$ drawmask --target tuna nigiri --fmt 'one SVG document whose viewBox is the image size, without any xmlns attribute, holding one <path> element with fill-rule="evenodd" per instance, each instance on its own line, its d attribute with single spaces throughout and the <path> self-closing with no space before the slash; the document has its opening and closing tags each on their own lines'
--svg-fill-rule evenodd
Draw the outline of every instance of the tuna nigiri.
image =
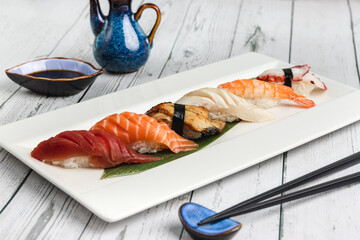
<svg viewBox="0 0 360 240">
<path fill-rule="evenodd" d="M 308 71 L 312 68 L 308 65 L 299 65 L 290 68 L 282 69 L 270 69 L 265 71 L 255 78 L 259 80 L 271 82 L 277 84 L 283 84 L 293 88 L 295 93 L 305 96 L 308 96 L 313 89 L 317 87 L 318 88 L 325 90 L 327 89 L 325 85 L 318 77 Z"/>
<path fill-rule="evenodd" d="M 58 165 L 66 168 L 89 167 L 108 168 L 124 163 L 145 163 L 159 160 L 159 158 L 154 156 L 142 155 L 133 150 L 117 136 L 100 130 L 92 130 L 88 131 L 82 130 L 77 131 L 65 131 L 38 144 L 38 146 L 31 152 L 31 156 L 38 160 L 49 164 Z"/>
<path fill-rule="evenodd" d="M 224 89 L 229 91 L 238 96 L 248 99 L 255 100 L 254 103 L 258 106 L 264 108 L 271 107 L 278 103 L 282 99 L 287 99 L 299 104 L 304 107 L 309 108 L 316 106 L 312 100 L 308 99 L 301 95 L 296 94 L 293 89 L 284 85 L 279 85 L 263 81 L 250 79 L 245 79 L 241 80 L 237 80 L 219 85 L 218 88 Z"/>
<path fill-rule="evenodd" d="M 153 118 L 143 114 L 139 114 L 128 112 L 124 112 L 119 114 L 114 114 L 107 117 L 95 124 L 91 129 L 103 130 L 114 134 L 127 143 L 129 143 L 133 149 L 141 153 L 150 152 L 156 152 L 167 148 L 175 153 L 193 150 L 199 146 L 194 142 L 184 138 L 179 135 L 174 131 L 164 122 L 159 122 Z"/>
<path fill-rule="evenodd" d="M 239 119 L 247 121 L 256 122 L 261 122 L 274 120 L 275 118 L 273 114 L 262 109 L 240 97 L 230 92 L 223 89 L 213 88 L 203 88 L 188 93 L 181 98 L 176 103 L 192 105 L 205 107 L 209 112 L 211 119 L 217 119 L 228 122 L 238 121 Z"/>
</svg>

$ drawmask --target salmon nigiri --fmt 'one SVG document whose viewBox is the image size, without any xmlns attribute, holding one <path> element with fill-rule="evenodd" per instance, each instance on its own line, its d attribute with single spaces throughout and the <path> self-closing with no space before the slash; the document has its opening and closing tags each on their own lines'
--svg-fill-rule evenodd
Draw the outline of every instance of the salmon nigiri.
<svg viewBox="0 0 360 240">
<path fill-rule="evenodd" d="M 145 155 L 141 155 L 133 150 L 117 136 L 100 130 L 92 130 L 90 131 L 80 130 L 78 131 L 65 131 L 38 144 L 38 146 L 31 152 L 31 156 L 38 160 L 49 164 L 62 166 L 66 168 L 89 167 L 108 168 L 124 163 L 145 163 L 159 160 L 161 158 Z"/>
<path fill-rule="evenodd" d="M 153 118 L 143 114 L 139 114 L 128 112 L 124 112 L 119 114 L 114 114 L 107 117 L 95 124 L 91 129 L 96 129 L 105 131 L 114 134 L 127 143 L 129 143 L 133 149 L 141 153 L 151 152 L 152 153 L 168 148 L 175 153 L 188 151 L 196 149 L 199 146 L 194 142 L 184 138 L 179 135 L 174 131 L 165 123 L 159 122 Z"/>
<path fill-rule="evenodd" d="M 282 99 L 287 99 L 292 101 L 306 108 L 310 108 L 315 106 L 315 104 L 312 100 L 308 99 L 301 95 L 294 93 L 293 89 L 284 85 L 279 85 L 263 81 L 250 79 L 244 79 L 242 80 L 237 80 L 218 85 L 218 88 L 225 89 L 238 96 L 247 99 L 255 100 L 255 104 L 260 107 L 266 108 L 275 105 L 270 101 L 275 100 L 275 103 Z M 271 104 L 267 103 L 271 102 Z"/>
</svg>

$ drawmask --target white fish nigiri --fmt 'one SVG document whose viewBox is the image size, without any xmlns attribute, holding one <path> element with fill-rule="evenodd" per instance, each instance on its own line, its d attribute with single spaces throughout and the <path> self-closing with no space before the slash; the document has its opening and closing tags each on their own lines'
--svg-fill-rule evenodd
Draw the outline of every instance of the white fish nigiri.
<svg viewBox="0 0 360 240">
<path fill-rule="evenodd" d="M 291 78 L 291 86 L 294 90 L 295 93 L 305 96 L 309 96 L 311 91 L 316 87 L 325 90 L 327 89 L 325 85 L 318 77 L 308 71 L 312 68 L 308 65 L 299 65 L 286 69 L 290 71 L 292 75 Z M 285 69 L 270 69 L 263 72 L 263 73 L 256 77 L 256 79 L 273 83 L 278 84 L 285 84 Z"/>
<path fill-rule="evenodd" d="M 258 122 L 271 121 L 275 119 L 273 114 L 263 109 L 259 108 L 253 104 L 240 97 L 235 95 L 227 90 L 215 88 L 203 88 L 188 93 L 178 100 L 176 103 L 183 104 L 199 106 L 205 107 L 209 112 L 211 119 L 216 119 L 228 122 L 239 120 L 239 119 L 252 122 Z"/>
</svg>

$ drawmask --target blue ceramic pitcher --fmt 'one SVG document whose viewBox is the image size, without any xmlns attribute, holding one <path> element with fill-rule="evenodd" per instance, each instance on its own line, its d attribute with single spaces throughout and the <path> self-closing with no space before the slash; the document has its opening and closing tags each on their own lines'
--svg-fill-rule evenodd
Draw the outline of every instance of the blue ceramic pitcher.
<svg viewBox="0 0 360 240">
<path fill-rule="evenodd" d="M 156 5 L 147 3 L 142 5 L 134 15 L 131 9 L 131 0 L 109 0 L 110 8 L 108 16 L 104 16 L 100 8 L 99 1 L 97 0 L 90 0 L 90 17 L 92 30 L 96 37 L 93 48 L 94 57 L 99 64 L 105 69 L 112 72 L 123 73 L 135 71 L 146 63 L 149 56 L 154 35 L 160 23 L 161 15 L 159 8 Z M 148 8 L 151 8 L 155 10 L 157 14 L 157 20 L 148 37 L 139 26 L 138 21 L 143 11 Z"/>
</svg>

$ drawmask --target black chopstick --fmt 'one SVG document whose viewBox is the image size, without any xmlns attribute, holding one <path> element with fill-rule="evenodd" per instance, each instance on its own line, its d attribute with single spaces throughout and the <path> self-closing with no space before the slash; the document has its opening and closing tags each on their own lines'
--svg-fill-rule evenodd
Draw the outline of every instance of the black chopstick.
<svg viewBox="0 0 360 240">
<path fill-rule="evenodd" d="M 227 218 L 244 214 L 266 208 L 276 205 L 299 199 L 303 198 L 327 191 L 354 183 L 359 182 L 360 180 L 360 172 L 356 173 L 352 174 L 339 178 L 323 183 L 301 190 L 288 194 L 282 196 L 258 203 L 252 205 L 247 208 L 243 208 L 238 210 L 234 210 L 233 212 L 229 212 L 212 221 L 218 221 Z"/>
<path fill-rule="evenodd" d="M 347 168 L 356 164 L 360 162 L 360 151 L 354 154 L 323 167 L 300 177 L 293 180 L 289 182 L 274 188 L 256 196 L 242 202 L 214 215 L 199 222 L 198 225 L 201 225 L 215 221 L 230 212 L 238 211 L 259 202 L 279 194 L 319 178 L 334 172 Z"/>
</svg>

